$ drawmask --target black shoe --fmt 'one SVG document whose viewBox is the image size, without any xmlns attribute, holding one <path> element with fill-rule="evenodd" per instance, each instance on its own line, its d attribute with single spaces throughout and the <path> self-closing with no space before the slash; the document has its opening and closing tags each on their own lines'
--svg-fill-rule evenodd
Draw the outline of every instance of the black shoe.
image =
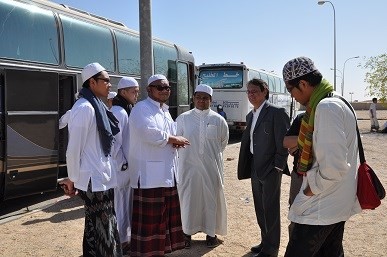
<svg viewBox="0 0 387 257">
<path fill-rule="evenodd" d="M 262 249 L 262 245 L 260 244 L 252 247 L 251 248 L 251 252 L 256 253 L 260 253 Z"/>
<path fill-rule="evenodd" d="M 190 249 L 191 247 L 191 235 L 184 234 L 184 243 L 185 249 Z"/>
<path fill-rule="evenodd" d="M 208 248 L 212 248 L 216 247 L 220 244 L 219 239 L 218 241 L 216 234 L 215 237 L 210 237 L 208 234 L 206 237 L 206 245 Z"/>
</svg>

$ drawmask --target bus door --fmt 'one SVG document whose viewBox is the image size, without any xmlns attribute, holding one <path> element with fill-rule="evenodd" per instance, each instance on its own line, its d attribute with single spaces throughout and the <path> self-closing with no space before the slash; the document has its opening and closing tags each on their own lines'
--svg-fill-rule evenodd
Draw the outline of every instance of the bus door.
<svg viewBox="0 0 387 257">
<path fill-rule="evenodd" d="M 59 77 L 57 73 L 53 73 L 37 71 L 15 70 L 7 69 L 5 72 L 4 103 L 6 140 L 5 141 L 5 182 L 4 199 L 12 198 L 56 189 L 58 169 L 58 85 Z"/>
<path fill-rule="evenodd" d="M 178 108 L 177 111 L 177 115 L 179 115 L 184 112 L 190 110 L 191 104 L 193 102 L 194 84 L 194 66 L 192 65 L 188 65 L 187 63 L 179 62 L 177 64 L 177 104 Z"/>
<path fill-rule="evenodd" d="M 77 90 L 76 87 L 76 78 L 74 75 L 60 74 L 59 77 L 59 101 L 58 116 L 59 118 L 72 108 L 73 105 L 76 100 L 75 94 Z M 67 126 L 59 130 L 58 143 L 58 156 L 59 170 L 58 177 L 63 178 L 68 176 L 67 172 L 66 159 L 66 153 L 68 142 L 68 131 Z"/>
<path fill-rule="evenodd" d="M 176 61 L 172 60 L 168 60 L 168 73 L 167 78 L 169 82 L 169 84 L 171 88 L 170 96 L 168 102 L 169 108 L 169 112 L 172 117 L 175 121 L 178 115 L 178 105 L 177 101 L 178 93 L 177 72 L 177 66 Z"/>
</svg>

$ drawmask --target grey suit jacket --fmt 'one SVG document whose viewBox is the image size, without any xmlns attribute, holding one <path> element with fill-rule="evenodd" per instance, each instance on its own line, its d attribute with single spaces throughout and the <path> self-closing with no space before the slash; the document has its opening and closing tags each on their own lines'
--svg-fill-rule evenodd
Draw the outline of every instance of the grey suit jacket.
<svg viewBox="0 0 387 257">
<path fill-rule="evenodd" d="M 275 167 L 285 170 L 287 167 L 287 161 L 288 153 L 287 149 L 283 147 L 283 139 L 290 125 L 289 117 L 284 108 L 279 107 L 266 102 L 265 103 L 260 113 L 255 126 L 253 134 L 253 147 L 254 155 L 251 154 L 250 149 L 250 130 L 253 116 L 252 112 L 248 113 L 246 117 L 247 126 L 242 136 L 241 145 L 238 163 L 238 179 L 244 179 L 251 178 L 251 172 L 256 172 L 258 178 L 263 179 L 269 172 L 273 171 Z M 251 161 L 254 161 L 254 170 L 251 169 Z"/>
</svg>

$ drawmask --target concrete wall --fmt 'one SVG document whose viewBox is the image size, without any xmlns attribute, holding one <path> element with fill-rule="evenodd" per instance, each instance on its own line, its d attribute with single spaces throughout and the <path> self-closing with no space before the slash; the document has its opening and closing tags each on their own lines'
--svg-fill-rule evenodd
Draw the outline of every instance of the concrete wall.
<svg viewBox="0 0 387 257">
<path fill-rule="evenodd" d="M 351 104 L 355 110 L 369 110 L 370 104 L 369 102 L 352 102 Z M 377 110 L 387 110 L 387 104 L 385 103 L 377 103 L 377 107 L 376 105 Z"/>
</svg>

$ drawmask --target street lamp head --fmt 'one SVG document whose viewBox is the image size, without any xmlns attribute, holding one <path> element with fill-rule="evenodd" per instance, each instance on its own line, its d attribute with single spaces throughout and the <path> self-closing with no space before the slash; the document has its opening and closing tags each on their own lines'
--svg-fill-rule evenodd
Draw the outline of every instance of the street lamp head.
<svg viewBox="0 0 387 257">
<path fill-rule="evenodd" d="M 327 1 L 318 1 L 318 5 L 322 5 Z"/>
</svg>

